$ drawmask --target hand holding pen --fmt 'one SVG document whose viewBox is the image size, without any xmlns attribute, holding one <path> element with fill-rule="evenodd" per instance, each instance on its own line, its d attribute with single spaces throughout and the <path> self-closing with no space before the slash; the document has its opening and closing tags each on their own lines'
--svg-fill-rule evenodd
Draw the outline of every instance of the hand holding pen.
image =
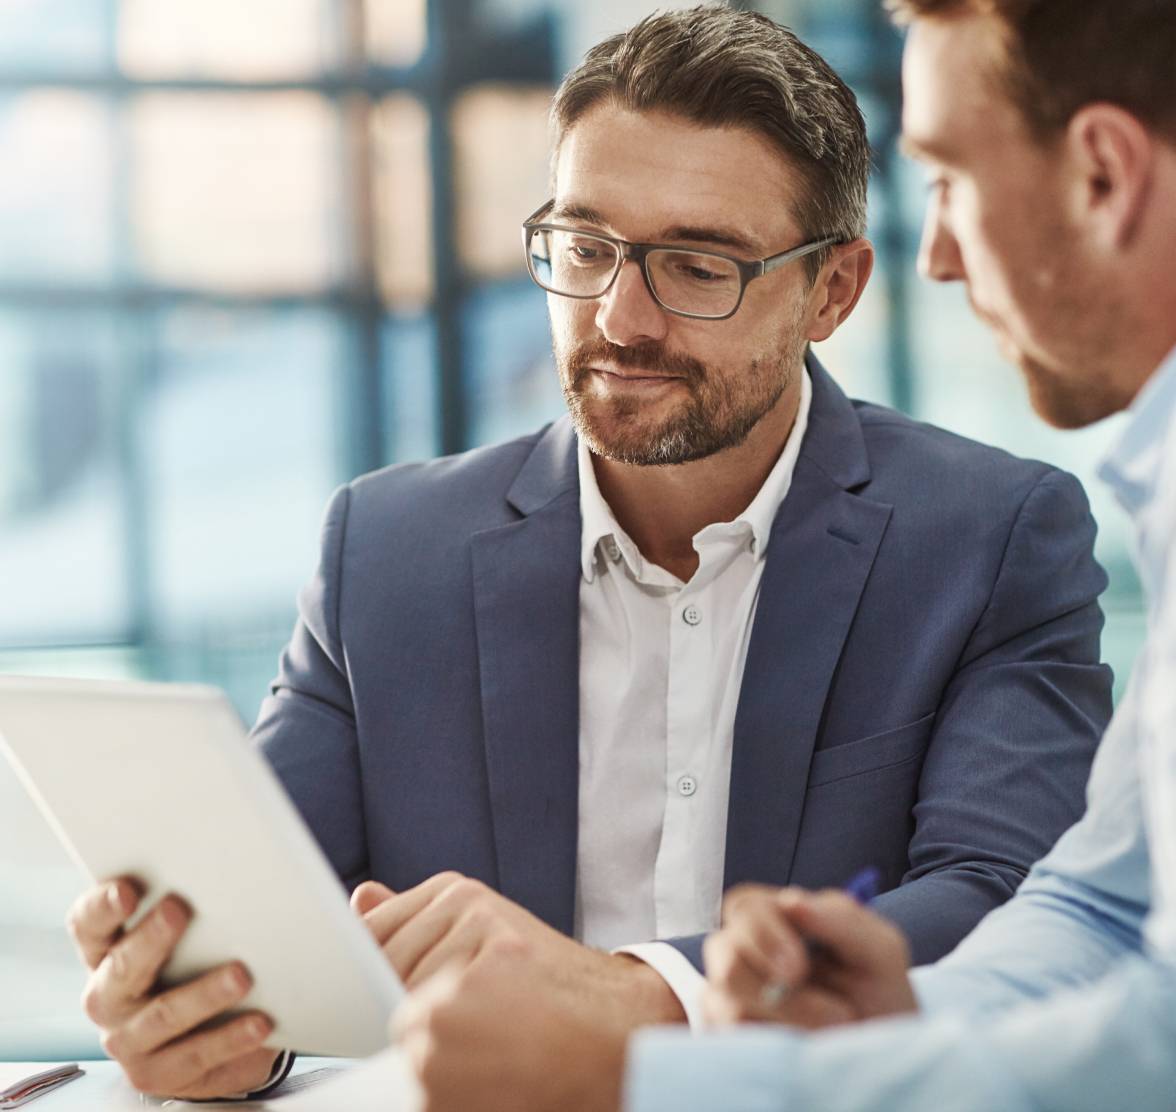
<svg viewBox="0 0 1176 1112">
<path fill-rule="evenodd" d="M 772 1022 L 813 1029 L 869 1018 L 915 1011 L 917 1007 L 907 974 L 910 953 L 901 931 L 866 906 L 877 893 L 878 873 L 871 869 L 858 874 L 844 889 L 812 892 L 801 889 L 746 885 L 730 890 L 724 900 L 722 929 L 707 939 L 704 949 L 708 983 L 704 1007 L 709 1021 L 716 1025 L 746 1022 Z"/>
</svg>

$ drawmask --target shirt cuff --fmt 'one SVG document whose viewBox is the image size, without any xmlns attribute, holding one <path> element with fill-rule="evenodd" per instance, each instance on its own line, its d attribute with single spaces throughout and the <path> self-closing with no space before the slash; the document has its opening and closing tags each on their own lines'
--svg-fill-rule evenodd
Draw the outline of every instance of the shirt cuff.
<svg viewBox="0 0 1176 1112">
<path fill-rule="evenodd" d="M 682 953 L 674 947 L 664 942 L 651 942 L 620 947 L 612 952 L 616 954 L 626 954 L 637 958 L 651 967 L 661 976 L 680 1003 L 685 1013 L 691 1032 L 701 1031 L 705 1026 L 702 1007 L 703 995 L 706 983 L 705 979 Z"/>
</svg>

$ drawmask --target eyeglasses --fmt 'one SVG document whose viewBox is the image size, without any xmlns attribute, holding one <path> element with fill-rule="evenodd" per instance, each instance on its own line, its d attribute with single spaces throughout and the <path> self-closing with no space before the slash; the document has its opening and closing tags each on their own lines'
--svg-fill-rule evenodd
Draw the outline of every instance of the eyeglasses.
<svg viewBox="0 0 1176 1112">
<path fill-rule="evenodd" d="M 648 290 L 657 303 L 668 312 L 688 318 L 718 320 L 730 318 L 739 309 L 747 283 L 787 264 L 841 241 L 836 237 L 825 237 L 760 260 L 746 261 L 723 253 L 657 244 L 639 243 L 539 221 L 555 202 L 549 200 L 525 221 L 522 229 L 528 272 L 537 285 L 557 295 L 580 299 L 601 298 L 611 287 L 628 259 L 639 264 Z"/>
</svg>

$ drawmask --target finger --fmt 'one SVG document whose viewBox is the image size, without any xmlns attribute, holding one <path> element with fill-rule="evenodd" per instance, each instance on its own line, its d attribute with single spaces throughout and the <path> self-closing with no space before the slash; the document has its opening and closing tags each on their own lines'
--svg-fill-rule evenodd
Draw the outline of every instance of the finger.
<svg viewBox="0 0 1176 1112">
<path fill-rule="evenodd" d="M 857 1018 L 850 1005 L 843 997 L 815 986 L 807 986 L 786 997 L 772 1017 L 772 1021 L 809 1030 L 817 1030 L 852 1022 Z"/>
<path fill-rule="evenodd" d="M 270 1077 L 279 1052 L 264 1046 L 255 1050 L 249 1051 L 211 1070 L 184 1092 L 176 1095 L 189 1100 L 197 1100 L 215 1098 L 233 1094 L 252 1092 L 263 1087 Z"/>
<path fill-rule="evenodd" d="M 120 935 L 123 925 L 139 904 L 140 895 L 134 883 L 127 878 L 120 878 L 91 888 L 75 900 L 67 914 L 66 925 L 84 962 L 89 969 L 95 969 Z"/>
<path fill-rule="evenodd" d="M 383 951 L 399 975 L 410 987 L 422 978 L 414 978 L 414 970 L 429 955 L 432 959 L 430 963 L 433 972 L 452 959 L 458 968 L 464 967 L 478 947 L 480 938 L 485 937 L 491 928 L 482 916 L 446 902 L 439 902 L 427 907 L 406 923 L 383 944 Z"/>
<path fill-rule="evenodd" d="M 260 1013 L 248 1013 L 207 1031 L 193 1034 L 154 1053 L 124 1066 L 129 1079 L 140 1091 L 159 1096 L 175 1096 L 195 1093 L 207 1086 L 206 1078 L 215 1071 L 239 1058 L 260 1048 L 273 1029 L 272 1021 Z"/>
<path fill-rule="evenodd" d="M 107 1052 L 119 1059 L 148 1054 L 188 1033 L 240 1003 L 252 987 L 252 981 L 246 969 L 239 963 L 233 963 L 207 973 L 182 987 L 161 993 L 131 1016 L 117 1031 L 107 1038 Z"/>
<path fill-rule="evenodd" d="M 444 968 L 403 1000 L 393 1015 L 389 1025 L 389 1033 L 393 1042 L 405 1042 L 427 1030 L 430 1017 L 435 1009 L 457 997 L 462 973 L 457 968 Z"/>
<path fill-rule="evenodd" d="M 732 920 L 731 927 L 733 942 L 742 948 L 749 963 L 763 972 L 764 976 L 794 984 L 807 973 L 808 951 L 804 941 L 784 914 L 776 897 L 770 897 L 754 901 L 748 901 Z"/>
<path fill-rule="evenodd" d="M 364 915 L 365 922 L 381 946 L 408 922 L 426 908 L 438 897 L 456 884 L 465 880 L 460 874 L 449 872 L 437 874 L 411 889 L 385 900 Z"/>
<path fill-rule="evenodd" d="M 822 946 L 829 957 L 844 968 L 874 973 L 891 972 L 898 968 L 905 969 L 910 960 L 904 938 L 894 925 L 858 903 L 847 894 L 833 890 L 807 894 L 794 893 L 781 902 L 785 915 L 801 934 Z"/>
<path fill-rule="evenodd" d="M 465 917 L 457 920 L 448 931 L 429 945 L 425 944 L 418 956 L 404 959 L 405 971 L 400 975 L 409 989 L 418 987 L 447 967 L 459 972 L 472 964 L 488 945 L 507 932 L 500 926 L 487 927 L 479 921 Z M 411 928 L 411 924 L 387 945 L 394 947 Z M 401 968 L 394 959 L 395 968 Z"/>
<path fill-rule="evenodd" d="M 771 1018 L 773 1012 L 764 1005 L 764 989 L 773 982 L 762 969 L 749 964 L 744 953 L 736 947 L 731 947 L 708 956 L 708 983 L 711 990 L 712 1012 L 715 1018 L 726 1023 L 733 1023 Z"/>
<path fill-rule="evenodd" d="M 167 896 L 132 930 L 116 943 L 102 960 L 95 975 L 97 992 L 105 1006 L 116 1009 L 135 1004 L 151 990 L 190 920 L 190 912 L 177 897 Z"/>
<path fill-rule="evenodd" d="M 756 884 L 741 884 L 730 889 L 725 893 L 722 904 L 721 920 L 724 926 L 732 919 L 736 917 L 748 903 L 759 902 L 775 899 L 784 889 Z"/>
<path fill-rule="evenodd" d="M 362 883 L 353 891 L 350 900 L 351 905 L 354 911 L 361 916 L 365 916 L 371 911 L 390 898 L 396 896 L 396 892 L 379 882 L 370 880 Z"/>
</svg>

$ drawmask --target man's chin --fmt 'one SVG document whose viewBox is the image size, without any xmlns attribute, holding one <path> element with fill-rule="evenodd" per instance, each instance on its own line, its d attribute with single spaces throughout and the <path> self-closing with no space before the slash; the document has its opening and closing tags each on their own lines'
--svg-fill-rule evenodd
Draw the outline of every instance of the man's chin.
<svg viewBox="0 0 1176 1112">
<path fill-rule="evenodd" d="M 1053 427 L 1068 431 L 1087 427 L 1108 417 L 1124 408 L 1123 404 L 1103 391 L 1092 388 L 1089 384 L 1062 377 L 1022 354 L 1017 361 L 1027 381 L 1030 402 L 1036 414 Z"/>
</svg>

